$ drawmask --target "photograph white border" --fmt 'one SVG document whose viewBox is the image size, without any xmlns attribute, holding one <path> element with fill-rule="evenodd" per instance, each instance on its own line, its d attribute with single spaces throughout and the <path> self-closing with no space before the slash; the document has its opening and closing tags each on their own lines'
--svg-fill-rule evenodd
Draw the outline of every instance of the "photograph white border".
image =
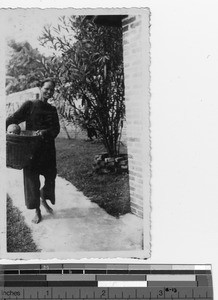
<svg viewBox="0 0 218 300">
<path fill-rule="evenodd" d="M 125 258 L 125 257 L 132 258 L 149 258 L 150 254 L 150 246 L 151 248 L 150 239 L 151 236 L 150 231 L 150 212 L 151 208 L 150 203 L 150 174 L 151 176 L 150 167 L 150 128 L 145 128 L 145 124 L 142 124 L 143 130 L 145 132 L 143 140 L 143 145 L 144 149 L 147 172 L 143 174 L 144 185 L 143 186 L 143 196 L 144 194 L 143 207 L 144 214 L 143 221 L 143 230 L 142 243 L 144 249 L 135 251 L 100 251 L 92 252 L 94 251 L 86 252 L 52 252 L 10 253 L 6 251 L 6 207 L 4 204 L 4 208 L 1 212 L 1 220 L 0 224 L 1 230 L 1 241 L 0 256 L 1 258 L 16 259 L 52 259 L 57 258 L 62 259 L 66 259 L 70 258 L 74 259 L 89 258 L 118 258 L 116 257 Z M 136 8 L 120 8 L 114 7 L 116 8 L 77 9 L 67 8 L 58 10 L 69 15 L 69 10 L 76 15 L 129 15 L 142 15 L 147 14 L 148 7 Z M 1 146 L 5 145 L 5 135 L 4 131 L 5 125 L 3 121 L 5 114 L 5 108 L 1 110 L 4 111 L 2 118 L 1 135 Z M 149 117 L 149 110 L 144 110 L 143 114 L 146 125 L 150 124 Z M 4 164 L 2 162 L 1 176 L 5 179 L 4 187 L 7 185 L 6 179 L 4 175 L 6 171 Z M 145 94 L 145 103 L 149 106 L 150 97 L 149 88 Z M 147 68 L 146 73 L 146 80 L 148 80 L 148 87 L 150 82 L 149 77 L 149 71 Z M 1 156 L 2 161 L 6 161 L 5 160 L 5 149 L 1 149 L 3 153 Z M 46 11 L 52 11 L 58 9 L 52 8 L 47 8 Z M 2 99 L 6 99 L 2 90 L 1 91 Z M 149 30 L 148 28 L 144 30 L 149 36 Z M 3 59 L 4 55 L 2 55 L 1 65 L 4 65 Z M 4 188 L 1 195 L 6 195 Z M 0 78 L 5 78 L 5 73 L 4 75 Z M 149 55 L 146 51 L 145 55 Z M 149 56 L 146 60 L 150 60 Z M 4 226 L 1 226 L 3 222 Z"/>
</svg>

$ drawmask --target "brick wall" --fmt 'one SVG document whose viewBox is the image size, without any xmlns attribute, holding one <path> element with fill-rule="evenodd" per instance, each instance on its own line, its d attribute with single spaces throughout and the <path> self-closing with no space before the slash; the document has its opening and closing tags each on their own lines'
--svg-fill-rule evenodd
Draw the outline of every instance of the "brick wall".
<svg viewBox="0 0 218 300">
<path fill-rule="evenodd" d="M 149 55 L 149 50 L 150 46 L 149 41 L 149 10 L 145 9 L 143 14 L 125 17 L 122 22 L 123 34 L 123 42 L 125 89 L 126 117 L 127 121 L 127 144 L 129 160 L 129 171 L 130 193 L 131 209 L 133 213 L 141 217 L 147 217 L 149 220 L 150 192 L 150 149 L 149 126 L 149 100 L 150 96 L 149 91 L 149 66 L 150 62 Z"/>
</svg>

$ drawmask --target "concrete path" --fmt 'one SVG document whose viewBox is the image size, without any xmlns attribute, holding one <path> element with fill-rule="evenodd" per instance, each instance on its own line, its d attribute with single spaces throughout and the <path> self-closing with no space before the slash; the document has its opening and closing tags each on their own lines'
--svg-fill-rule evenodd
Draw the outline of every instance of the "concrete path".
<svg viewBox="0 0 218 300">
<path fill-rule="evenodd" d="M 56 178 L 56 204 L 54 207 L 54 214 L 50 215 L 42 208 L 43 222 L 34 225 L 31 221 L 34 215 L 34 211 L 26 209 L 24 202 L 23 181 L 23 172 L 18 170 L 11 169 L 7 169 L 8 184 L 7 189 L 8 193 L 12 199 L 15 206 L 21 211 L 26 223 L 32 231 L 32 235 L 35 242 L 39 249 L 44 252 L 59 252 L 96 251 L 109 251 L 142 250 L 142 220 L 131 214 L 126 214 L 118 219 L 113 217 L 108 214 L 96 204 L 92 202 L 73 186 L 71 183 L 60 177 Z"/>
</svg>

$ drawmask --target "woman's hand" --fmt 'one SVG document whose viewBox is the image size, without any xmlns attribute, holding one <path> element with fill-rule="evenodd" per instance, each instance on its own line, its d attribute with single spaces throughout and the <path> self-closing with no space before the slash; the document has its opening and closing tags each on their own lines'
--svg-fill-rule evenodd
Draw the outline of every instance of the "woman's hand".
<svg viewBox="0 0 218 300">
<path fill-rule="evenodd" d="M 37 130 L 36 133 L 37 136 L 42 136 L 40 137 L 44 138 L 47 132 L 47 130 Z"/>
</svg>

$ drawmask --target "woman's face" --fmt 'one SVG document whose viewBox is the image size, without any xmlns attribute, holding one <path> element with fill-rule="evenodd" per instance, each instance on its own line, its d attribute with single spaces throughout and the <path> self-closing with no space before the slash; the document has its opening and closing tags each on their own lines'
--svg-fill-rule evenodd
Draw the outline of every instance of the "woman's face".
<svg viewBox="0 0 218 300">
<path fill-rule="evenodd" d="M 42 87 L 41 90 L 41 95 L 42 101 L 46 101 L 47 103 L 47 100 L 53 96 L 54 92 L 54 86 L 52 82 L 45 82 Z"/>
</svg>

